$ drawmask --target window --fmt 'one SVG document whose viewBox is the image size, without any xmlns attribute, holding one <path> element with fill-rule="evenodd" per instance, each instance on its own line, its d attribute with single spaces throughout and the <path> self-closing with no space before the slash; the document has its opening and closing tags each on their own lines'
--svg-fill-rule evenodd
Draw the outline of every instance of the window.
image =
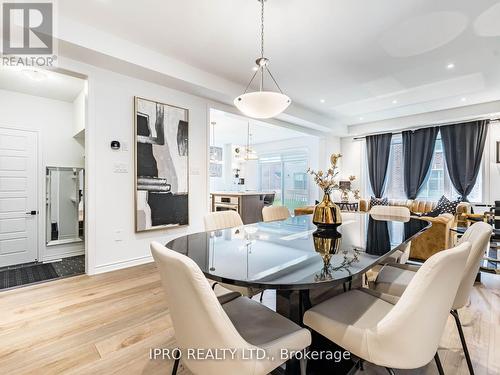
<svg viewBox="0 0 500 375">
<path fill-rule="evenodd" d="M 435 201 L 444 195 L 450 199 L 454 199 L 460 195 L 453 186 L 446 167 L 442 141 L 439 134 L 436 140 L 434 153 L 429 173 L 426 181 L 418 194 L 417 199 Z M 406 199 L 406 195 L 404 191 L 403 148 L 401 135 L 394 135 L 392 140 L 391 151 L 388 168 L 386 187 L 384 196 L 394 199 Z M 483 172 L 481 168 L 477 178 L 476 184 L 468 197 L 471 202 L 482 202 L 482 190 Z"/>
<path fill-rule="evenodd" d="M 289 152 L 285 154 L 262 155 L 259 159 L 260 181 L 260 189 L 264 191 L 269 190 L 276 192 L 274 205 L 283 205 L 292 210 L 297 207 L 306 205 L 309 200 L 309 185 L 306 172 L 308 165 L 308 160 L 307 153 L 298 151 L 300 152 Z"/>
</svg>

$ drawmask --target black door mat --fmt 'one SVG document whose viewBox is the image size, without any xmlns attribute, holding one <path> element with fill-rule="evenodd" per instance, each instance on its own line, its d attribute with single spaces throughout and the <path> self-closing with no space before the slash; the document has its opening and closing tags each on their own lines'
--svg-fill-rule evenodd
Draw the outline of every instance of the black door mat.
<svg viewBox="0 0 500 375">
<path fill-rule="evenodd" d="M 51 263 L 59 276 L 62 277 L 66 277 L 85 273 L 85 255 L 76 256 L 64 258 L 60 261 Z"/>
<path fill-rule="evenodd" d="M 34 283 L 46 280 L 54 279 L 59 277 L 52 264 L 36 264 L 28 266 L 11 269 L 7 269 L 0 272 L 0 289 L 10 288 L 22 285 Z"/>
<path fill-rule="evenodd" d="M 34 283 L 84 274 L 85 272 L 85 255 L 75 256 L 61 259 L 63 260 L 50 263 L 36 263 L 11 266 L 0 269 L 0 290 L 4 289 L 17 287 Z"/>
</svg>

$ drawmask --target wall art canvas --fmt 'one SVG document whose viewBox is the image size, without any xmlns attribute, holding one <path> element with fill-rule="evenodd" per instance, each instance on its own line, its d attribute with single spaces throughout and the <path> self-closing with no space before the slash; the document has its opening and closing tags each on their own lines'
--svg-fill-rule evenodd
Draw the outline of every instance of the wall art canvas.
<svg viewBox="0 0 500 375">
<path fill-rule="evenodd" d="M 186 109 L 137 97 L 135 97 L 135 195 L 135 214 L 136 232 L 167 228 L 188 225 L 189 221 L 188 188 L 188 146 L 189 142 L 188 117 L 189 113 Z"/>
<path fill-rule="evenodd" d="M 209 172 L 209 176 L 212 177 L 222 177 L 222 165 L 223 151 L 222 147 L 210 146 L 210 155 Z"/>
</svg>

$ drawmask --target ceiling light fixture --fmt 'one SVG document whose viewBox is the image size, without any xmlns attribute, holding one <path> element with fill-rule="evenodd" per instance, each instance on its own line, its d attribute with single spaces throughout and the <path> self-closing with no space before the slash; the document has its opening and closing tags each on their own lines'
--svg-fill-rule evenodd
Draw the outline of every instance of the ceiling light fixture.
<svg viewBox="0 0 500 375">
<path fill-rule="evenodd" d="M 363 117 L 359 117 L 359 120 L 362 121 L 365 119 Z"/>
<path fill-rule="evenodd" d="M 455 66 L 455 64 L 454 63 L 450 63 L 445 67 L 450 70 L 454 68 Z"/>
<path fill-rule="evenodd" d="M 464 101 L 468 100 L 464 97 L 462 97 L 461 100 L 462 102 L 466 102 Z"/>
<path fill-rule="evenodd" d="M 41 71 L 32 69 L 25 69 L 27 70 L 22 70 L 22 74 L 26 77 L 38 82 L 45 80 L 47 78 L 47 74 Z"/>
<path fill-rule="evenodd" d="M 398 100 L 394 100 L 393 99 L 392 104 L 397 104 L 398 102 Z"/>
<path fill-rule="evenodd" d="M 258 0 L 261 4 L 261 56 L 256 60 L 257 68 L 243 94 L 237 97 L 234 101 L 235 106 L 244 114 L 250 117 L 263 119 L 273 117 L 283 112 L 291 104 L 291 99 L 283 93 L 280 87 L 268 67 L 269 59 L 264 57 L 264 2 L 267 0 Z M 272 91 L 266 91 L 264 88 L 264 78 L 266 71 L 280 92 Z M 259 91 L 247 92 L 252 82 L 260 71 L 260 76 Z"/>
<path fill-rule="evenodd" d="M 247 125 L 247 141 L 245 153 L 245 160 L 258 160 L 258 156 L 256 151 L 252 148 L 251 143 L 252 139 L 252 135 L 250 132 L 250 123 L 248 120 Z"/>
<path fill-rule="evenodd" d="M 325 99 L 320 99 L 321 104 L 322 103 L 325 103 Z"/>
</svg>

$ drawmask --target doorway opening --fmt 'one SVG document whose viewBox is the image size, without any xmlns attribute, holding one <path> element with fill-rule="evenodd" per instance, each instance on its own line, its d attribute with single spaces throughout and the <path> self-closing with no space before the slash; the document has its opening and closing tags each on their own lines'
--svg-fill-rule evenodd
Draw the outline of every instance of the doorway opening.
<svg viewBox="0 0 500 375">
<path fill-rule="evenodd" d="M 317 199 L 317 190 L 307 175 L 307 168 L 316 166 L 319 160 L 320 138 L 316 136 L 262 121 L 218 110 L 210 109 L 210 156 L 209 167 L 211 203 L 211 211 L 230 209 L 238 211 L 244 223 L 248 223 L 262 220 L 261 215 L 262 207 L 268 205 L 278 205 L 287 207 L 292 214 L 296 207 L 306 206 Z M 252 211 L 253 215 L 244 211 Z"/>
<path fill-rule="evenodd" d="M 87 78 L 66 72 L 50 71 L 41 69 L 2 67 L 0 71 L 0 291 L 27 285 L 85 273 L 85 134 L 87 91 Z"/>
</svg>

